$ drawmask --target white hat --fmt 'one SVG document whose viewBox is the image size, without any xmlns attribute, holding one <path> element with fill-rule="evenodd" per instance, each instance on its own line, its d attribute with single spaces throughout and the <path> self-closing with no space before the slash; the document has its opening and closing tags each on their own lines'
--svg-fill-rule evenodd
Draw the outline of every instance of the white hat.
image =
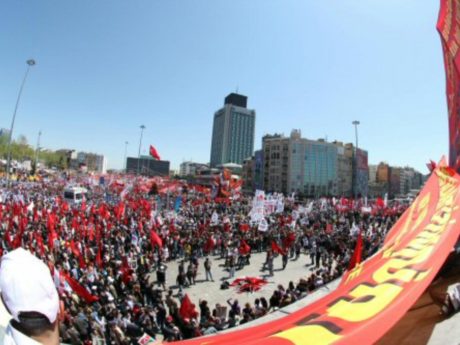
<svg viewBox="0 0 460 345">
<path fill-rule="evenodd" d="M 59 308 L 59 300 L 57 292 L 53 282 L 49 268 L 40 260 L 29 252 L 21 248 L 19 248 L 10 252 L 2 257 L 0 267 L 0 289 L 3 300 L 7 308 L 15 320 L 19 322 L 18 315 L 22 312 L 37 312 L 43 314 L 52 324 L 56 319 Z"/>
</svg>

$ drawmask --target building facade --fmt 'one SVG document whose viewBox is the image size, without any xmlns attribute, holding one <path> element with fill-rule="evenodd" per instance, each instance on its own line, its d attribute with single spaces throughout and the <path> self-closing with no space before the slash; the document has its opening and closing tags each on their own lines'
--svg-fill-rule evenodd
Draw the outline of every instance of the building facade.
<svg viewBox="0 0 460 345">
<path fill-rule="evenodd" d="M 188 176 L 195 176 L 199 170 L 206 169 L 210 167 L 206 164 L 193 162 L 191 161 L 187 161 L 180 164 L 179 175 L 183 177 Z"/>
<path fill-rule="evenodd" d="M 126 164 L 126 173 L 137 174 L 139 168 L 139 174 L 145 176 L 169 176 L 170 170 L 170 161 L 156 160 L 149 156 L 141 156 L 140 158 L 134 157 L 128 157 Z"/>
<path fill-rule="evenodd" d="M 263 187 L 266 191 L 273 192 L 282 192 L 286 194 L 295 193 L 311 196 L 337 195 L 339 190 L 338 187 L 339 159 L 338 148 L 335 144 L 327 142 L 323 140 L 311 140 L 301 137 L 301 130 L 293 130 L 289 138 L 278 134 L 264 136 L 262 141 L 263 163 Z"/>
<path fill-rule="evenodd" d="M 255 170 L 256 172 L 255 165 L 255 155 L 244 160 L 242 168 L 243 190 L 246 191 L 254 191 L 255 189 Z"/>
<path fill-rule="evenodd" d="M 353 190 L 353 149 L 354 149 L 352 144 L 344 144 L 338 141 L 334 141 L 333 143 L 337 148 L 337 195 L 340 196 L 351 197 Z"/>
<path fill-rule="evenodd" d="M 235 93 L 231 93 L 225 98 L 224 107 L 218 110 L 214 115 L 210 161 L 211 167 L 227 163 L 231 163 L 242 164 L 245 159 L 253 155 L 254 147 L 255 121 L 256 116 L 255 110 L 247 109 L 247 97 Z"/>
<path fill-rule="evenodd" d="M 105 156 L 97 154 L 85 152 L 76 152 L 72 150 L 67 150 L 67 155 L 69 164 L 67 165 L 71 168 L 76 170 L 83 169 L 87 171 L 100 173 L 104 175 L 107 171 L 107 160 Z"/>
<path fill-rule="evenodd" d="M 322 196 L 337 195 L 337 170 L 338 152 L 337 148 L 334 144 L 328 143 L 321 139 L 317 141 L 307 141 L 305 153 L 305 180 L 304 193 L 308 195 L 317 197 Z"/>
<path fill-rule="evenodd" d="M 287 193 L 288 187 L 288 169 L 289 147 L 289 139 L 278 134 L 272 135 L 265 135 L 262 139 L 263 160 L 264 164 L 263 169 L 264 173 L 263 178 L 263 185 L 265 190 L 271 192 L 280 192 Z"/>
<path fill-rule="evenodd" d="M 357 197 L 358 196 L 368 196 L 369 172 L 368 159 L 368 155 L 367 151 L 357 148 L 355 150 L 356 159 L 355 160 L 356 167 L 355 170 L 355 177 L 353 189 Z"/>
</svg>

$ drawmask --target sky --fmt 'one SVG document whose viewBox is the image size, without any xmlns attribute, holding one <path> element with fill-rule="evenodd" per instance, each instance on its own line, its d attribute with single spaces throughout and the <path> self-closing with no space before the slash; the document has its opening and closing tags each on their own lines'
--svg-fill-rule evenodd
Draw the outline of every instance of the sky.
<svg viewBox="0 0 460 345">
<path fill-rule="evenodd" d="M 292 129 L 301 129 L 303 138 L 354 142 L 353 120 L 359 120 L 359 146 L 369 151 L 369 164 L 385 161 L 393 165 L 409 165 L 427 174 L 425 163 L 448 154 L 448 136 L 444 70 L 440 40 L 435 28 L 440 1 L 424 0 L 192 0 L 80 0 L 76 1 L 48 0 L 1 0 L 0 5 L 0 127 L 9 128 L 20 84 L 26 69 L 26 60 L 33 57 L 37 63 L 30 71 L 17 114 L 14 136 L 25 135 L 34 146 L 41 129 L 41 146 L 50 149 L 68 148 L 107 155 L 109 168 L 122 169 L 125 145 L 128 140 L 128 156 L 137 156 L 141 124 L 145 125 L 142 154 L 147 154 L 149 144 L 154 144 L 163 159 L 171 161 L 172 168 L 177 169 L 183 160 L 209 162 L 213 115 L 222 106 L 226 95 L 237 90 L 248 97 L 248 107 L 256 110 L 255 150 L 260 148 L 262 135 L 269 133 L 283 133 L 288 136 Z"/>
</svg>

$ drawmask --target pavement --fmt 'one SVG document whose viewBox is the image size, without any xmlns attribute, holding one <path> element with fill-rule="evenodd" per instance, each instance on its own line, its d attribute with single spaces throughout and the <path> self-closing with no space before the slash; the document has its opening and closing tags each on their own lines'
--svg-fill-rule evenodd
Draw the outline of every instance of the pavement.
<svg viewBox="0 0 460 345">
<path fill-rule="evenodd" d="M 229 274 L 223 266 L 225 261 L 217 256 L 210 257 L 212 262 L 212 267 L 211 271 L 215 282 L 205 280 L 204 258 L 199 259 L 198 271 L 196 284 L 184 289 L 197 308 L 200 300 L 207 300 L 211 309 L 218 303 L 225 306 L 228 299 L 237 299 L 242 307 L 247 301 L 253 305 L 255 298 L 265 297 L 267 302 L 280 283 L 286 288 L 291 280 L 296 284 L 300 278 L 307 278 L 311 275 L 313 266 L 309 265 L 310 261 L 310 257 L 302 253 L 298 260 L 289 260 L 287 267 L 282 271 L 282 260 L 280 255 L 274 261 L 274 276 L 269 276 L 267 271 L 260 271 L 266 258 L 266 253 L 256 253 L 251 255 L 250 265 L 244 266 L 243 269 L 235 271 L 235 278 L 229 278 Z M 224 290 L 220 289 L 221 283 L 227 280 L 230 284 L 234 279 L 246 276 L 265 278 L 269 282 L 260 290 L 253 293 L 238 293 L 236 289 L 231 287 Z M 178 291 L 176 283 L 176 279 L 178 274 L 178 261 L 167 263 L 166 278 L 166 287 L 173 287 L 174 293 Z M 184 267 L 187 268 L 187 262 Z"/>
</svg>

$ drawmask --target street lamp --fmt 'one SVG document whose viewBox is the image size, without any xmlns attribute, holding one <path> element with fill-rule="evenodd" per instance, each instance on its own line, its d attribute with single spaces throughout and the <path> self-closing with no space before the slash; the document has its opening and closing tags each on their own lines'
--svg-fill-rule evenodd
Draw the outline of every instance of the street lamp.
<svg viewBox="0 0 460 345">
<path fill-rule="evenodd" d="M 38 159 L 40 148 L 40 139 L 42 134 L 41 129 L 38 134 L 37 144 L 36 148 L 35 157 L 35 174 L 36 174 L 38 167 Z"/>
<path fill-rule="evenodd" d="M 358 143 L 358 126 L 360 123 L 359 121 L 355 120 L 352 122 L 352 126 L 353 124 L 355 128 L 355 155 L 354 166 L 355 164 L 354 173 L 354 197 L 356 200 L 357 196 L 358 189 L 357 178 L 358 177 L 357 174 L 358 168 L 357 163 Z"/>
<path fill-rule="evenodd" d="M 127 166 L 127 161 L 126 163 L 127 155 L 127 147 L 129 143 L 128 141 L 125 141 L 125 146 L 124 157 L 124 161 L 123 165 L 124 164 L 125 172 L 126 174 Z"/>
<path fill-rule="evenodd" d="M 141 125 L 140 128 L 141 129 L 140 138 L 138 154 L 137 175 L 139 175 L 140 171 L 140 160 L 141 148 L 142 144 L 143 132 L 146 127 L 143 125 Z"/>
<path fill-rule="evenodd" d="M 26 61 L 27 65 L 27 68 L 23 79 L 20 87 L 15 107 L 13 115 L 9 134 L 7 150 L 7 162 L 6 177 L 8 185 L 9 185 L 10 176 L 11 154 L 11 144 L 12 140 L 15 121 L 17 111 L 21 97 L 22 93 L 30 68 L 36 64 L 35 60 L 31 59 L 30 59 Z"/>
<path fill-rule="evenodd" d="M 356 150 L 358 147 L 358 125 L 360 125 L 360 122 L 356 120 L 351 123 L 355 126 L 355 136 Z"/>
</svg>

